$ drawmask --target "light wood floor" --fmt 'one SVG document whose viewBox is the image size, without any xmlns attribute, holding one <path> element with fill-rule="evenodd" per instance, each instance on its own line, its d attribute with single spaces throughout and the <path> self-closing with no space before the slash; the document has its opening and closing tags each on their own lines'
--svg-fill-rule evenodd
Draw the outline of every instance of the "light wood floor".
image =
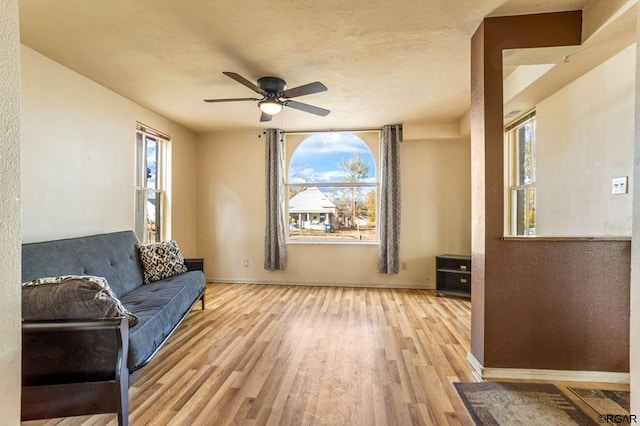
<svg viewBox="0 0 640 426">
<path fill-rule="evenodd" d="M 204 311 L 195 308 L 164 348 L 134 379 L 130 388 L 130 425 L 308 425 L 468 425 L 472 423 L 452 384 L 459 381 L 475 381 L 466 359 L 470 344 L 470 301 L 457 298 L 435 297 L 433 291 L 221 284 L 209 284 L 207 292 L 207 305 Z M 97 415 L 42 421 L 23 422 L 24 425 L 117 425 L 115 415 Z"/>
</svg>

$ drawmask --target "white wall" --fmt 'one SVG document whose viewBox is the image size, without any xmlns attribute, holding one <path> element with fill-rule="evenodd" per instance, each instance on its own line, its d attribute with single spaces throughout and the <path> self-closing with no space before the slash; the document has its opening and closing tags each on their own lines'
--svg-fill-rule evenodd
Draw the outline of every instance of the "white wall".
<svg viewBox="0 0 640 426">
<path fill-rule="evenodd" d="M 22 128 L 23 150 L 22 174 L 23 194 L 23 241 L 28 242 L 86 235 L 134 228 L 134 187 L 135 127 L 137 121 L 171 136 L 172 165 L 171 234 L 179 243 L 186 255 L 195 255 L 195 176 L 196 137 L 194 133 L 136 104 L 32 50 L 22 45 Z"/>
<path fill-rule="evenodd" d="M 537 234 L 548 236 L 631 236 L 632 194 L 611 195 L 611 181 L 613 177 L 632 176 L 633 159 L 635 85 L 635 46 L 634 44 L 538 104 L 537 107 Z"/>
<path fill-rule="evenodd" d="M 288 246 L 288 266 L 286 271 L 270 272 L 263 269 L 265 213 L 264 200 L 264 139 L 258 139 L 258 132 L 222 132 L 200 135 L 198 141 L 198 255 L 205 257 L 207 279 L 211 281 L 241 282 L 367 285 L 409 287 L 434 287 L 434 256 L 446 252 L 470 254 L 470 157 L 468 140 L 430 140 L 404 142 L 401 147 L 401 175 L 403 204 L 400 254 L 402 262 L 407 262 L 407 270 L 393 276 L 377 274 L 377 245 L 317 244 L 292 244 Z M 243 268 L 243 259 L 249 259 L 249 268 Z"/>
<path fill-rule="evenodd" d="M 20 282 L 20 261 L 21 257 L 20 240 L 21 233 L 20 224 L 20 65 L 18 5 L 16 0 L 0 0 L 0 26 L 2 33 L 0 40 L 0 232 L 0 318 L 0 375 L 0 411 L 3 423 L 9 425 L 20 423 L 21 335 L 20 320 L 21 316 L 20 287 L 16 283 Z"/>
</svg>

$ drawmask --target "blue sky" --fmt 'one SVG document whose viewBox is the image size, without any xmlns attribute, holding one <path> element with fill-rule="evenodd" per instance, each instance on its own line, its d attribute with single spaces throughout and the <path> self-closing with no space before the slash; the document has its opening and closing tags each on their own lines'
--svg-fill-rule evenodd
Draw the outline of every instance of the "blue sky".
<svg viewBox="0 0 640 426">
<path fill-rule="evenodd" d="M 313 182 L 317 183 L 328 182 L 344 182 L 344 174 L 338 166 L 342 159 L 351 159 L 355 154 L 359 153 L 363 161 L 369 164 L 369 181 L 375 180 L 375 166 L 374 159 L 367 145 L 358 137 L 351 133 L 339 132 L 319 133 L 314 134 L 301 143 L 295 151 L 291 159 L 289 173 L 289 183 Z"/>
</svg>

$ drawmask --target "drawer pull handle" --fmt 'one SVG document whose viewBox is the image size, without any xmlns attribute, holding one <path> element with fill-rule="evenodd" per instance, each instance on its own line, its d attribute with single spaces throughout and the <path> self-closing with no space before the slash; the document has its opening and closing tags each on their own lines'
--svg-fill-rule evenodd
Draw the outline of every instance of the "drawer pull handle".
<svg viewBox="0 0 640 426">
<path fill-rule="evenodd" d="M 459 282 L 463 283 L 467 283 L 467 279 L 463 278 L 459 280 L 461 281 Z"/>
<path fill-rule="evenodd" d="M 467 266 L 465 265 L 458 265 L 460 266 L 460 270 L 466 271 L 467 270 Z"/>
</svg>

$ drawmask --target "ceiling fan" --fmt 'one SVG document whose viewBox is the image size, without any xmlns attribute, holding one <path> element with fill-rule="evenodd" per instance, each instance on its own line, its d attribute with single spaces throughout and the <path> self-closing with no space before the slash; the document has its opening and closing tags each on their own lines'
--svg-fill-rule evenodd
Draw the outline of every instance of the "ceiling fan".
<svg viewBox="0 0 640 426">
<path fill-rule="evenodd" d="M 236 73 L 232 72 L 224 72 L 222 73 L 249 88 L 263 97 L 261 98 L 238 98 L 216 99 L 205 99 L 204 101 L 209 103 L 222 102 L 245 101 L 258 101 L 258 106 L 262 112 L 260 120 L 262 122 L 271 121 L 272 116 L 280 112 L 285 106 L 320 116 L 326 116 L 331 112 L 329 110 L 289 99 L 301 96 L 327 91 L 327 87 L 320 82 L 315 82 L 296 87 L 290 89 L 286 89 L 286 82 L 280 78 L 274 77 L 262 77 L 257 80 L 257 85 Z"/>
</svg>

